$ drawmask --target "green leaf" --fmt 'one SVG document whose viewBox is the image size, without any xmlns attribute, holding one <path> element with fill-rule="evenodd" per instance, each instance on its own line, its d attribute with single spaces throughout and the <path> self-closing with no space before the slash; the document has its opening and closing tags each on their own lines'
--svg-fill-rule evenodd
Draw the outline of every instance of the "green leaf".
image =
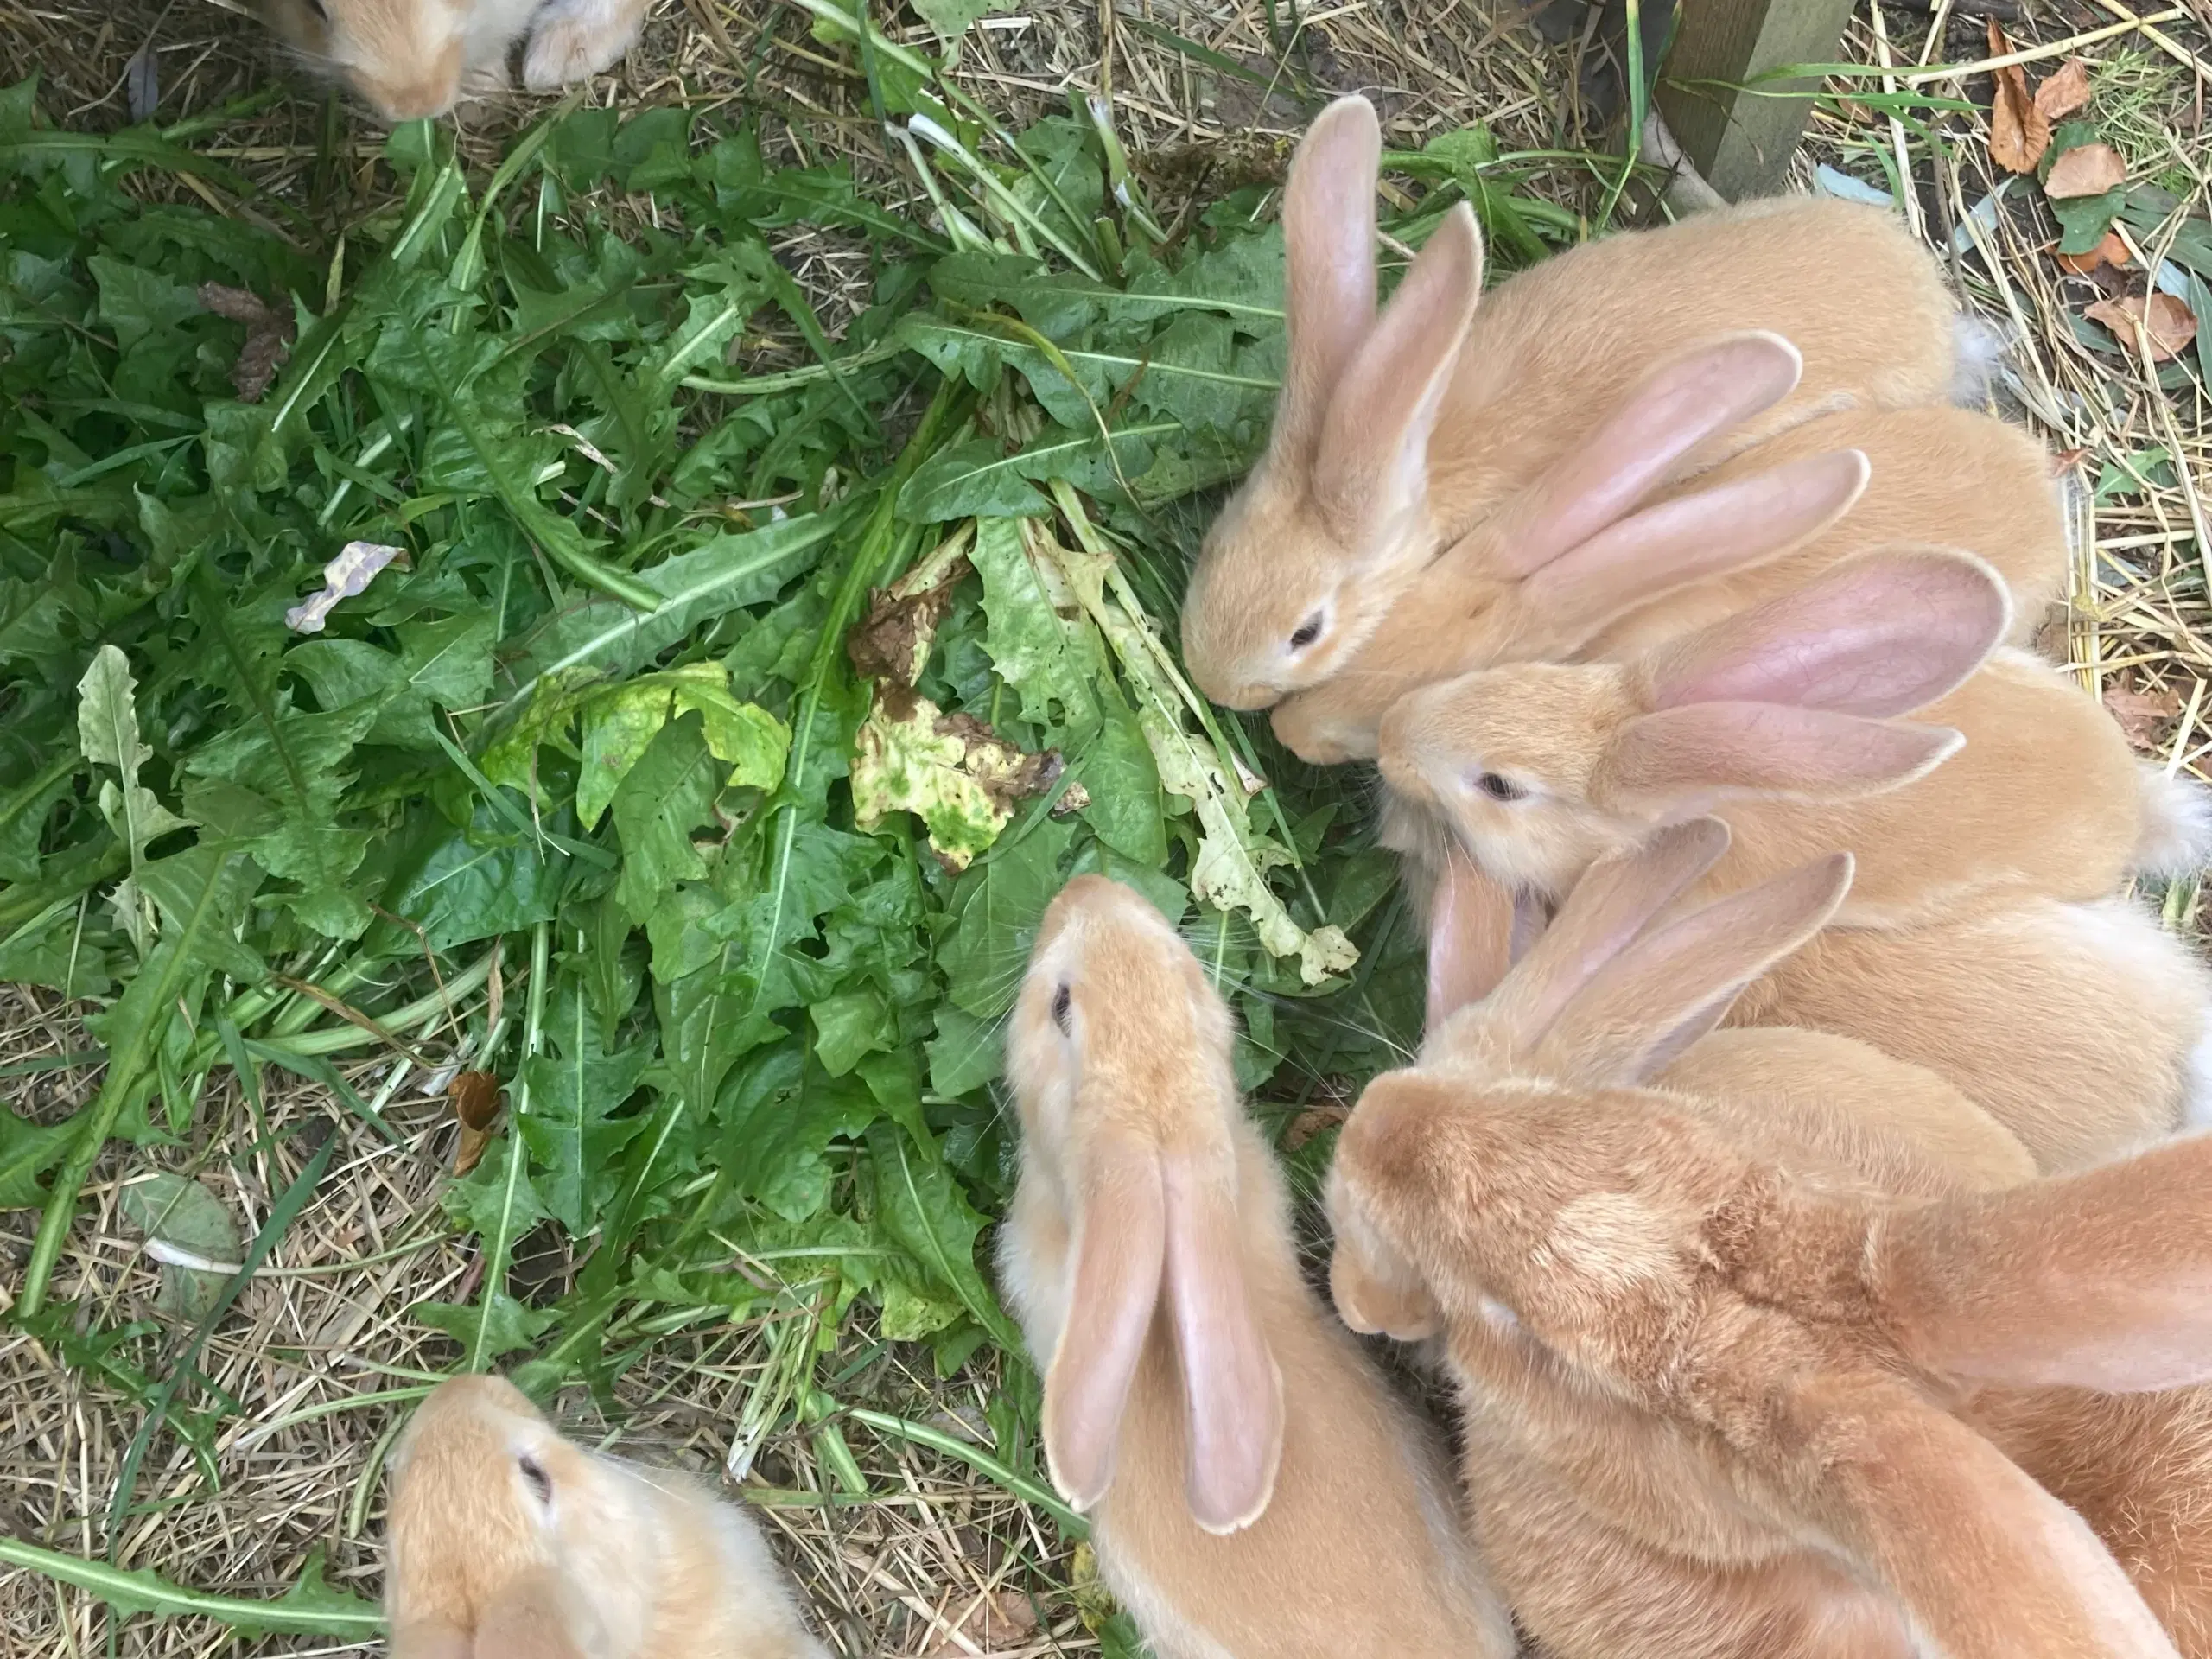
<svg viewBox="0 0 2212 1659">
<path fill-rule="evenodd" d="M 816 1001 L 809 1011 L 815 1030 L 815 1051 L 825 1071 L 833 1077 L 845 1076 L 868 1054 L 889 1049 L 897 1039 L 898 1027 L 892 1007 L 880 990 L 864 988 Z"/>
<path fill-rule="evenodd" d="M 45 1203 L 47 1195 L 37 1179 L 62 1158 L 73 1137 L 72 1125 L 44 1126 L 32 1123 L 0 1105 L 0 1211 L 35 1207 Z"/>
<path fill-rule="evenodd" d="M 119 1613 L 207 1618 L 243 1634 L 300 1634 L 348 1642 L 373 1643 L 384 1631 L 382 1616 L 374 1605 L 323 1583 L 318 1561 L 287 1596 L 271 1602 L 192 1591 L 154 1574 L 45 1548 L 18 1539 L 0 1536 L 0 1561 L 23 1570 L 35 1571 L 99 1597 Z"/>
<path fill-rule="evenodd" d="M 915 0 L 915 11 L 931 27 L 941 41 L 948 44 L 958 39 L 979 17 L 1007 10 L 1014 0 Z"/>
<path fill-rule="evenodd" d="M 1001 847 L 962 877 L 945 907 L 950 930 L 938 946 L 937 964 L 947 981 L 947 995 L 955 1006 L 980 1019 L 995 1020 L 1009 1009 L 1038 925 L 1049 901 L 1062 884 L 1061 862 L 1076 833 L 1074 824 L 1047 818 L 1032 826 L 1019 840 Z"/>
<path fill-rule="evenodd" d="M 1082 780 L 1090 799 L 1080 813 L 1104 843 L 1137 865 L 1158 871 L 1166 865 L 1168 845 L 1159 772 L 1141 722 L 1118 694 L 1110 688 L 1102 694 L 1105 718 L 1096 734 L 1086 741 L 1082 750 Z"/>
<path fill-rule="evenodd" d="M 691 842 L 690 831 L 709 819 L 717 790 L 699 723 L 688 720 L 663 727 L 622 780 L 612 797 L 613 823 L 625 853 L 616 898 L 634 922 L 643 925 L 677 883 L 704 878 L 708 867 Z"/>
<path fill-rule="evenodd" d="M 977 1269 L 975 1262 L 976 1242 L 986 1221 L 965 1199 L 935 1144 L 917 1145 L 906 1132 L 888 1122 L 877 1122 L 868 1135 L 877 1225 L 918 1265 L 926 1276 L 925 1286 L 948 1288 L 968 1313 L 1010 1353 L 1024 1352 L 1021 1336 Z"/>
<path fill-rule="evenodd" d="M 162 1246 L 159 1306 L 177 1318 L 197 1322 L 212 1311 L 244 1252 L 238 1224 L 228 1208 L 200 1182 L 164 1170 L 125 1182 L 120 1192 L 124 1213 L 146 1234 L 149 1245 Z M 181 1259 L 186 1255 L 208 1264 L 203 1268 Z"/>
<path fill-rule="evenodd" d="M 859 1135 L 882 1109 L 856 1078 L 834 1077 L 810 1061 L 804 1050 L 786 1046 L 770 1050 L 748 1065 L 729 1090 L 717 1161 L 739 1193 L 756 1198 L 787 1221 L 803 1221 L 820 1211 L 828 1199 L 831 1173 L 826 1155 L 831 1141 Z"/>
<path fill-rule="evenodd" d="M 588 1235 L 620 1182 L 620 1154 L 645 1124 L 642 1116 L 614 1116 L 636 1090 L 651 1056 L 642 1046 L 608 1053 L 601 1045 L 599 1026 L 579 988 L 570 987 L 561 995 L 548 1025 L 557 1054 L 532 1055 L 523 1065 L 528 1109 L 517 1115 L 516 1123 L 537 1166 L 543 1171 L 537 1185 L 544 1207 L 575 1238 Z"/>
<path fill-rule="evenodd" d="M 998 675 L 1020 695 L 1023 718 L 1054 731 L 1071 752 L 1085 752 L 1103 718 L 1096 686 L 1107 671 L 1105 652 L 1097 631 L 1075 607 L 1074 597 L 1056 567 L 1033 558 L 1018 519 L 979 518 L 969 558 L 982 582 L 982 607 L 988 623 L 983 644 Z"/>
<path fill-rule="evenodd" d="M 939 1004 L 935 1014 L 936 1034 L 928 1046 L 931 1090 L 942 1096 L 957 1097 L 971 1092 L 998 1078 L 1003 1065 L 1001 1020 L 980 1019 L 951 1002 Z"/>
</svg>

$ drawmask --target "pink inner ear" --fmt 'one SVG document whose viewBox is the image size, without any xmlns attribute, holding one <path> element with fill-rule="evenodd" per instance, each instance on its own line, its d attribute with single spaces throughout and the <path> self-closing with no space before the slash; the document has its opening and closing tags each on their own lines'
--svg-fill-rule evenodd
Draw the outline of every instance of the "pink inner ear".
<svg viewBox="0 0 2212 1659">
<path fill-rule="evenodd" d="M 1165 1286 L 1173 1319 L 1185 1385 L 1190 1450 L 1187 1495 L 1193 1517 L 1204 1530 L 1217 1535 L 1238 1531 L 1258 1519 L 1271 1498 L 1282 1453 L 1285 1424 L 1282 1381 L 1250 1296 L 1235 1197 L 1219 1175 L 1193 1167 L 1186 1158 L 1170 1154 L 1163 1160 L 1166 1216 Z"/>
<path fill-rule="evenodd" d="M 1700 702 L 1641 717 L 1628 723 L 1606 752 L 1592 789 L 1593 798 L 1661 802 L 1718 791 L 1748 791 L 1847 799 L 1899 786 L 1923 774 L 1956 750 L 1964 738 L 1950 728 L 1871 721 L 1820 710 L 1758 702 Z"/>
<path fill-rule="evenodd" d="M 1660 503 L 1605 530 L 1527 578 L 1525 605 L 1530 615 L 1541 619 L 1554 649 L 1577 645 L 1613 620 L 1686 585 L 1769 563 L 1793 550 L 1840 518 L 1859 497 L 1869 475 L 1866 458 L 1856 450 L 1818 455 Z"/>
<path fill-rule="evenodd" d="M 1111 1483 L 1121 1421 L 1160 1298 L 1165 1249 L 1165 1203 L 1158 1156 L 1147 1148 L 1113 1140 L 1092 1147 L 1084 1173 L 1083 1211 L 1065 1323 L 1045 1376 L 1042 1428 L 1049 1470 L 1055 1484 L 1079 1512 L 1088 1510 L 1103 1497 Z"/>
<path fill-rule="evenodd" d="M 1613 523 L 1661 484 L 1688 454 L 1710 436 L 1777 403 L 1793 390 L 1802 370 L 1797 351 L 1777 334 L 1754 332 L 1709 342 L 1652 370 L 1589 439 L 1538 482 L 1516 511 L 1522 524 L 1510 534 L 1501 560 L 1504 574 L 1524 576 Z"/>
<path fill-rule="evenodd" d="M 1515 896 L 1478 868 L 1457 845 L 1450 847 L 1433 901 L 1429 939 L 1427 1033 L 1433 1035 L 1455 1011 L 1487 997 L 1508 973 L 1516 918 Z"/>
<path fill-rule="evenodd" d="M 1929 552 L 1878 554 L 1851 561 L 1802 588 L 1728 620 L 1659 653 L 1649 670 L 1654 708 L 1713 702 L 1786 704 L 1877 718 L 1903 715 L 1948 694 L 1978 669 L 2010 626 L 2010 600 L 1999 578 L 1978 559 Z"/>
<path fill-rule="evenodd" d="M 1313 123 L 1294 159 L 1284 207 L 1290 370 L 1276 428 L 1286 442 L 1307 448 L 1317 439 L 1327 398 L 1359 343 L 1374 325 L 1376 303 L 1375 197 L 1380 149 L 1379 124 L 1366 99 L 1349 97 L 1332 105 Z"/>
</svg>

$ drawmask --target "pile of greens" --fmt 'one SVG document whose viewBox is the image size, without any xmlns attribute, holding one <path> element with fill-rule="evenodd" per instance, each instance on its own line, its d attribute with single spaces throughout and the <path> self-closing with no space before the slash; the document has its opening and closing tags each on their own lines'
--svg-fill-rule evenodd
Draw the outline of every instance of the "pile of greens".
<svg viewBox="0 0 2212 1659">
<path fill-rule="evenodd" d="M 402 128 L 385 152 L 404 197 L 334 235 L 189 147 L 198 130 L 79 135 L 48 125 L 29 81 L 0 99 L 0 977 L 78 998 L 106 1062 L 98 1096 L 66 1122 L 0 1115 L 0 1205 L 43 1211 L 13 1316 L 84 1363 L 157 1364 L 153 1335 L 118 1351 L 52 1294 L 78 1190 L 106 1146 L 198 1144 L 211 1072 L 235 1067 L 255 1108 L 269 1067 L 322 1082 L 359 1134 L 397 1139 L 385 1109 L 428 1084 L 505 1106 L 444 1201 L 484 1262 L 471 1300 L 410 1310 L 455 1338 L 457 1366 L 518 1365 L 528 1386 L 608 1375 L 678 1319 L 797 1305 L 825 1346 L 857 1300 L 882 1340 L 926 1343 L 947 1371 L 989 1343 L 1020 1353 L 978 1251 L 1014 1175 L 1010 1116 L 994 1096 L 1000 1033 L 1041 907 L 1072 873 L 1099 870 L 1138 886 L 1182 925 L 1241 1017 L 1238 1071 L 1279 1122 L 1379 1069 L 1418 1022 L 1419 955 L 1354 784 L 1302 768 L 1194 697 L 1176 668 L 1172 615 L 1208 500 L 1262 442 L 1281 358 L 1281 244 L 1266 192 L 1247 189 L 1164 229 L 1096 107 L 1010 134 L 940 87 L 928 60 L 824 13 L 823 40 L 861 53 L 893 136 L 931 201 L 927 222 L 882 206 L 840 168 L 771 166 L 752 133 L 671 109 L 559 111 L 472 180 L 441 128 Z M 1513 191 L 1529 172 L 1469 131 L 1398 162 L 1436 183 L 1402 238 L 1471 195 L 1502 245 L 1538 253 L 1572 219 Z M 800 228 L 866 260 L 867 303 L 826 323 L 776 251 Z M 551 1225 L 582 1265 L 554 1300 L 518 1295 L 508 1272 L 519 1242 Z M 1033 1379 L 1014 1362 L 991 1421 L 1004 1467 L 1033 1478 Z M 248 211 L 149 204 L 143 181 L 190 175 Z M 250 1272 L 313 1189 L 308 1177 L 243 1250 Z M 828 1412 L 798 1352 L 782 1421 Z M 395 1067 L 365 1098 L 339 1065 L 379 1054 Z M 168 1420 L 203 1446 L 222 1402 Z M 238 1285 L 199 1307 L 202 1340 Z"/>
</svg>

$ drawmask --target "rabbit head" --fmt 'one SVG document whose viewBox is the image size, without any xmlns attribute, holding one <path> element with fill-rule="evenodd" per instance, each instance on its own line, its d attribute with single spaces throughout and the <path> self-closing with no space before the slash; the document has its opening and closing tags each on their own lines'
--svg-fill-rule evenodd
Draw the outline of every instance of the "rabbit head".
<svg viewBox="0 0 2212 1659">
<path fill-rule="evenodd" d="M 1785 395 L 1797 375 L 1798 357 L 1778 336 L 1751 333 L 1708 343 L 1656 369 L 1586 442 L 1429 565 L 1395 598 L 1389 662 L 1369 662 L 1376 651 L 1274 706 L 1275 734 L 1303 759 L 1323 764 L 1374 756 L 1382 715 L 1410 685 L 1502 663 L 1570 660 L 1614 621 L 1679 588 L 1780 558 L 1841 518 L 1866 487 L 1868 462 L 1856 449 L 1815 454 L 1638 509 L 1700 441 Z"/>
<path fill-rule="evenodd" d="M 1044 1376 L 1043 1439 L 1053 1482 L 1078 1510 L 1094 1506 L 1111 1484 L 1121 1417 L 1159 1311 L 1166 1313 L 1184 1389 L 1189 1453 L 1187 1493 L 1192 1516 L 1208 1532 L 1234 1533 L 1258 1517 L 1270 1497 L 1282 1450 L 1282 1385 L 1243 1275 L 1235 1135 L 1241 1109 L 1231 1067 L 1230 1016 L 1189 948 L 1160 912 L 1135 892 L 1099 876 L 1078 876 L 1054 899 L 1040 925 L 1008 1037 L 1008 1072 L 1021 1112 L 1026 1169 L 1045 1183 L 1071 1237 L 1072 1280 L 1065 1320 Z"/>
<path fill-rule="evenodd" d="M 1460 846 L 1497 880 L 1556 897 L 1594 860 L 1635 846 L 1656 823 L 1683 818 L 1737 795 L 1762 794 L 1817 800 L 1850 799 L 1902 786 L 1941 764 L 1963 741 L 1957 732 L 1894 719 L 1946 696 L 1974 672 L 2010 626 L 2010 603 L 2003 582 L 1980 559 L 1945 550 L 1888 550 L 1847 561 L 1796 590 L 1624 664 L 1517 664 L 1478 671 L 1408 694 L 1391 708 L 1379 728 L 1380 769 L 1394 791 L 1443 816 Z"/>
<path fill-rule="evenodd" d="M 1426 490 L 1427 444 L 1480 291 L 1484 256 L 1471 210 L 1462 203 L 1446 214 L 1415 258 L 1379 320 L 1376 317 L 1375 194 L 1381 137 L 1372 106 L 1358 97 L 1338 99 L 1316 120 L 1294 156 L 1284 198 L 1287 362 L 1268 451 L 1207 534 L 1182 613 L 1184 653 L 1193 680 L 1214 700 L 1235 708 L 1264 708 L 1287 691 L 1319 682 L 1372 630 L 1398 587 L 1436 551 Z"/>
<path fill-rule="evenodd" d="M 395 1659 L 441 1659 L 448 1654 L 485 1659 L 525 1659 L 635 1649 L 648 1625 L 650 1591 L 660 1566 L 651 1552 L 653 1529 L 632 1484 L 601 1460 L 565 1440 L 518 1389 L 495 1376 L 467 1376 L 444 1382 L 423 1401 L 393 1448 L 386 1604 Z"/>
</svg>

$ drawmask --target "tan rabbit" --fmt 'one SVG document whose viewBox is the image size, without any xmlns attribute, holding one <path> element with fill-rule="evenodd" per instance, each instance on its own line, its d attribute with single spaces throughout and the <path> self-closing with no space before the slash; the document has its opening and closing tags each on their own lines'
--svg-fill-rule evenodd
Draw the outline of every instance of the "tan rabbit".
<svg viewBox="0 0 2212 1659">
<path fill-rule="evenodd" d="M 1594 865 L 1549 929 L 1488 1001 L 1452 1014 L 1425 1046 L 1420 1066 L 1372 1084 L 1342 1134 L 1328 1193 L 1338 1239 L 1332 1285 L 1351 1324 L 1414 1338 L 1442 1328 L 1467 1397 L 1467 1472 L 1481 1534 L 1538 1651 L 1563 1659 L 1636 1651 L 1659 1659 L 1948 1656 L 1954 1659 L 2176 1653 L 2130 1578 L 2088 1527 L 1954 1413 L 1992 1386 L 2153 1391 L 2212 1378 L 2212 1141 L 2178 1142 L 2088 1175 L 2030 1182 L 2024 1153 L 1931 1074 L 1823 1033 L 1712 1029 L 1736 994 L 1832 915 L 1850 880 L 1840 854 L 1649 930 L 1726 848 L 1726 828 L 1709 819 L 1672 827 L 1637 853 Z M 2129 1562 L 2154 1585 L 2205 1566 L 2203 1556 Z"/>
<path fill-rule="evenodd" d="M 1713 337 L 1752 330 L 1781 334 L 1803 353 L 1802 380 L 1794 352 L 1702 369 L 1679 381 L 1673 412 L 1684 429 L 1666 438 L 1644 489 L 1681 476 L 1815 414 L 1855 405 L 1889 409 L 1942 401 L 1955 374 L 1954 317 L 1935 263 L 1898 223 L 1880 210 L 1827 200 L 1773 200 L 1706 213 L 1661 229 L 1611 236 L 1546 259 L 1481 297 L 1483 250 L 1471 212 L 1462 203 L 1434 231 L 1378 320 L 1376 315 L 1375 194 L 1381 135 L 1366 100 L 1350 97 L 1319 116 L 1294 156 L 1283 203 L 1288 354 L 1269 450 L 1205 540 L 1182 613 L 1185 653 L 1193 680 L 1214 699 L 1255 709 L 1337 673 L 1436 551 L 1503 510 L 1580 446 L 1591 422 L 1652 368 Z"/>
<path fill-rule="evenodd" d="M 1241 1108 L 1230 1074 L 1229 1014 L 1185 943 L 1147 900 L 1101 877 L 1077 877 L 1052 901 L 1039 928 L 1008 1038 L 1008 1070 L 1022 1119 L 1022 1170 L 1000 1249 L 1002 1281 L 1045 1375 L 1043 1437 L 1052 1481 L 1091 1518 L 1101 1570 L 1163 1659 L 1416 1659 L 1437 1655 L 1502 1659 L 1514 1649 L 1509 1625 L 1465 1537 L 1443 1456 L 1304 1281 L 1273 1155 Z"/>
<path fill-rule="evenodd" d="M 1710 891 L 1732 891 L 1835 849 L 1852 850 L 1858 870 L 1839 925 L 1907 926 L 2026 896 L 2088 901 L 2111 896 L 2150 854 L 2190 861 L 2202 812 L 2196 791 L 2139 765 L 2118 725 L 2098 702 L 2042 660 L 2010 649 L 1988 657 L 2010 625 L 2005 586 L 1981 561 L 1947 551 L 1892 550 L 1849 559 L 1804 586 L 1624 662 L 1506 665 L 1425 687 L 1400 700 L 1381 727 L 1379 764 L 1395 794 L 1447 820 L 1459 844 L 1498 880 L 1557 899 L 1594 858 L 1637 845 L 1656 825 L 1713 810 L 1734 831 L 1729 855 L 1711 875 Z"/>
<path fill-rule="evenodd" d="M 423 1401 L 393 1449 L 385 1599 L 392 1659 L 828 1659 L 828 1650 L 806 1632 L 795 1601 L 748 1514 L 674 1471 L 640 1468 L 591 1452 L 563 1439 L 518 1389 L 494 1376 L 467 1376 L 443 1382 Z"/>
<path fill-rule="evenodd" d="M 341 79 L 388 121 L 445 115 L 463 99 L 507 85 L 507 55 L 515 41 L 529 35 L 524 59 L 524 83 L 533 91 L 546 91 L 609 68 L 626 54 L 641 31 L 648 0 L 253 0 L 261 18 L 308 62 Z"/>
<path fill-rule="evenodd" d="M 1577 452 L 1574 489 L 1557 480 L 1555 493 L 1584 506 L 1526 533 L 1505 515 L 1478 529 L 1418 575 L 1371 639 L 1332 679 L 1281 702 L 1272 719 L 1277 736 L 1303 758 L 1320 764 L 1373 756 L 1381 717 L 1407 691 L 1468 671 L 1512 662 L 1604 660 L 1633 653 L 1785 591 L 1853 555 L 1894 543 L 1942 544 L 1980 556 L 2001 575 L 2012 598 L 2012 641 L 2024 639 L 2063 589 L 2065 525 L 2046 456 L 2035 442 L 1993 417 L 1950 407 L 1848 412 L 1803 424 L 1643 505 L 1655 423 L 1642 406 L 1665 391 L 1656 382 L 1639 389 Z"/>
</svg>

